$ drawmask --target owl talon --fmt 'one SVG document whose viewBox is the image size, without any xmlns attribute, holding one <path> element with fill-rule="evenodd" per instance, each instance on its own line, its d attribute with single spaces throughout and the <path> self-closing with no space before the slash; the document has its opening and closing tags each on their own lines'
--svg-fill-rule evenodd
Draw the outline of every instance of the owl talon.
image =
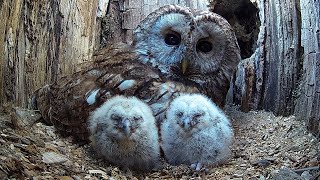
<svg viewBox="0 0 320 180">
<path fill-rule="evenodd" d="M 199 162 L 194 163 L 190 165 L 191 169 L 196 170 L 194 171 L 199 171 L 204 167 L 202 163 L 198 161 Z"/>
<path fill-rule="evenodd" d="M 201 171 L 205 173 L 206 174 L 210 173 L 209 172 L 209 169 L 204 166 L 201 162 L 197 162 L 190 165 L 190 167 L 191 169 L 197 172 L 201 172 Z"/>
</svg>

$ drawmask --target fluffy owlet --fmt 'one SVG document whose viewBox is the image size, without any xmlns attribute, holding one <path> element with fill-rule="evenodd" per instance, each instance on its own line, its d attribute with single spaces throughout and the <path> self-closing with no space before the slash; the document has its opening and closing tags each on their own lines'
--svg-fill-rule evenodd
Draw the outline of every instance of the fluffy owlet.
<svg viewBox="0 0 320 180">
<path fill-rule="evenodd" d="M 135 97 L 115 96 L 104 103 L 98 108 L 91 113 L 88 120 L 92 143 L 93 148 L 97 151 L 97 154 L 101 156 L 111 163 L 118 166 L 135 170 L 146 171 L 153 169 L 159 162 L 160 154 L 160 147 L 158 141 L 158 135 L 155 118 L 154 117 L 152 111 L 148 105 Z"/>
<path fill-rule="evenodd" d="M 193 164 L 198 171 L 203 165 L 217 165 L 226 161 L 231 156 L 231 147 L 233 140 L 233 131 L 229 121 L 222 111 L 205 96 L 198 94 L 184 94 L 173 100 L 167 111 L 167 117 L 161 127 L 162 148 L 166 158 L 170 164 L 176 165 L 183 164 Z"/>
</svg>

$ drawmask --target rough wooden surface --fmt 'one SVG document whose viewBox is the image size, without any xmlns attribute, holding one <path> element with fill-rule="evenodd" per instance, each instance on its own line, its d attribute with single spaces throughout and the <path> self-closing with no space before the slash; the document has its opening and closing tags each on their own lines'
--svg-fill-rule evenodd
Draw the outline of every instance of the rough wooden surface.
<svg viewBox="0 0 320 180">
<path fill-rule="evenodd" d="M 60 75 L 71 73 L 77 69 L 79 63 L 86 61 L 91 57 L 96 41 L 97 28 L 96 19 L 97 0 L 91 1 L 85 1 L 73 0 L 69 1 L 49 0 L 40 1 L 26 0 L 16 0 L 14 1 L 2 1 L 0 8 L 0 13 L 3 21 L 0 25 L 0 40 L 4 43 L 0 43 L 0 66 L 1 70 L 0 75 L 0 96 L 1 94 L 0 102 L 13 101 L 19 106 L 26 106 L 31 93 L 37 88 L 45 84 L 53 81 Z"/>
<path fill-rule="evenodd" d="M 277 113 L 275 114 L 287 115 L 292 114 L 294 109 L 294 104 L 293 89 L 296 89 L 300 69 L 299 62 L 301 54 L 300 53 L 300 25 L 298 8 L 294 0 L 288 0 L 284 1 L 280 0 L 271 0 L 266 2 L 260 1 L 258 3 L 260 21 L 261 21 L 260 31 L 257 42 L 257 47 L 253 55 L 240 64 L 237 76 L 242 78 L 236 80 L 236 89 L 239 89 L 236 101 L 241 101 L 242 109 L 246 111 L 261 108 Z M 242 73 L 248 74 L 244 76 Z"/>
<path fill-rule="evenodd" d="M 310 130 L 318 136 L 320 131 L 320 88 L 320 62 L 319 47 L 320 41 L 319 34 L 319 24 L 320 20 L 319 11 L 319 1 L 303 0 L 299 1 L 291 0 L 275 0 L 265 1 L 259 0 L 257 3 L 261 25 L 255 51 L 252 56 L 242 61 L 239 65 L 234 88 L 234 102 L 241 104 L 241 109 L 245 111 L 252 109 L 264 109 L 273 112 L 278 115 L 285 115 L 296 114 L 300 120 L 307 121 Z"/>
<path fill-rule="evenodd" d="M 302 19 L 301 34 L 301 41 L 304 52 L 303 59 L 303 67 L 301 83 L 297 92 L 298 94 L 297 105 L 295 109 L 295 113 L 299 119 L 306 121 L 309 129 L 320 138 L 320 1 L 318 0 L 315 1 L 311 0 L 301 0 L 300 2 Z"/>
</svg>

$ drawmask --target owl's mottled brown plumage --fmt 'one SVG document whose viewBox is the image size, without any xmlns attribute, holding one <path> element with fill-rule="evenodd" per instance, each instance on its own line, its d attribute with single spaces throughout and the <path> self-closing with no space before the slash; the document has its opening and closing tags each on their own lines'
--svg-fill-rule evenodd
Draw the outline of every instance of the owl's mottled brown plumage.
<svg viewBox="0 0 320 180">
<path fill-rule="evenodd" d="M 63 135 L 67 136 L 72 135 L 77 140 L 86 141 L 89 136 L 87 126 L 87 120 L 89 114 L 110 98 L 116 95 L 135 96 L 143 100 L 152 107 L 155 115 L 158 116 L 162 115 L 168 105 L 170 99 L 175 96 L 175 92 L 185 91 L 192 92 L 197 90 L 191 87 L 189 88 L 179 83 L 174 83 L 169 81 L 165 81 L 158 72 L 158 70 L 152 68 L 135 60 L 136 56 L 129 47 L 122 47 L 119 49 L 116 47 L 101 50 L 95 54 L 93 62 L 89 63 L 86 69 L 61 78 L 53 84 L 44 86 L 35 92 L 34 97 L 34 104 L 40 111 L 45 121 L 54 125 L 57 130 Z"/>
</svg>

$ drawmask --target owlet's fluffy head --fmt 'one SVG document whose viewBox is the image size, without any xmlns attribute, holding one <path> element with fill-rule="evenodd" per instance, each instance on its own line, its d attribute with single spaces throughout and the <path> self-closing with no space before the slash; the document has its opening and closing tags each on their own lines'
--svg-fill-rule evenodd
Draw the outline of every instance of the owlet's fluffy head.
<svg viewBox="0 0 320 180">
<path fill-rule="evenodd" d="M 89 119 L 89 126 L 93 148 L 97 151 L 97 154 L 113 164 L 125 168 L 141 171 L 147 171 L 152 169 L 159 163 L 160 149 L 158 139 L 158 132 L 152 112 L 148 105 L 134 97 L 115 96 L 107 101 L 99 108 L 93 111 Z"/>
<path fill-rule="evenodd" d="M 196 132 L 205 128 L 210 128 L 215 126 L 216 124 L 221 122 L 230 125 L 230 123 L 226 116 L 223 113 L 211 100 L 204 96 L 200 94 L 183 94 L 172 101 L 167 112 L 167 122 L 171 123 L 173 126 L 177 126 L 177 129 L 181 129 L 180 132 L 192 133 Z"/>
<path fill-rule="evenodd" d="M 155 119 L 152 114 L 150 107 L 140 100 L 134 97 L 115 96 L 109 100 L 100 107 L 95 110 L 91 115 L 89 119 L 90 124 L 89 128 L 92 134 L 96 133 L 99 131 L 106 131 L 108 134 L 108 136 L 118 139 L 125 138 L 130 138 L 130 137 L 140 133 L 140 131 L 144 131 L 150 127 L 155 127 Z"/>
</svg>

